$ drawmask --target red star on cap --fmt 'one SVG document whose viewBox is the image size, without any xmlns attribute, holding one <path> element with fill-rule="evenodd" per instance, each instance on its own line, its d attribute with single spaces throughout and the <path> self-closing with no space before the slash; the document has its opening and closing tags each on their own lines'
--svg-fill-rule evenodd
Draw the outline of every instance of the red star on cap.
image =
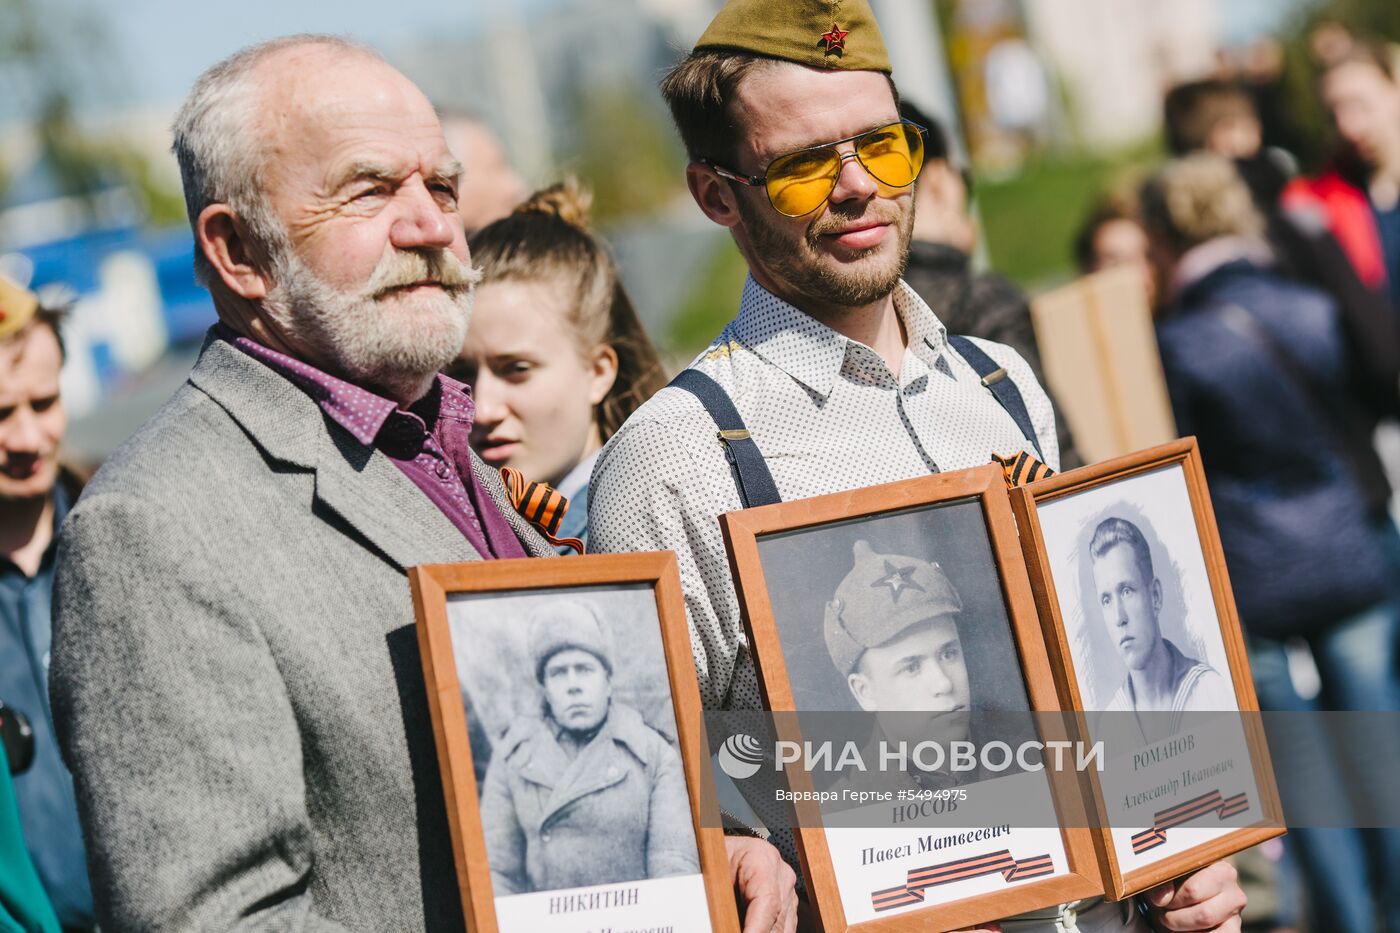
<svg viewBox="0 0 1400 933">
<path fill-rule="evenodd" d="M 833 51 L 844 51 L 844 43 L 849 31 L 842 30 L 838 24 L 833 23 L 831 30 L 823 34 L 820 39 L 826 43 L 825 53 L 829 53 Z"/>
<path fill-rule="evenodd" d="M 869 584 L 871 588 L 887 587 L 891 590 L 892 600 L 897 603 L 903 591 L 909 589 L 921 592 L 926 592 L 924 588 L 912 579 L 915 567 L 911 566 L 896 569 L 887 559 L 882 566 L 886 575 Z"/>
</svg>

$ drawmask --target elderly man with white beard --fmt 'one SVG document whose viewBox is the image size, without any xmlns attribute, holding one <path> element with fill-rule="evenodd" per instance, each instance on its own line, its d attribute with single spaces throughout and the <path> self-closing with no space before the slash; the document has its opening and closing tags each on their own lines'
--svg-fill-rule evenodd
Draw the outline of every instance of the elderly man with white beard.
<svg viewBox="0 0 1400 933">
<path fill-rule="evenodd" d="M 499 481 L 467 448 L 474 408 L 467 387 L 437 374 L 463 345 L 475 280 L 455 202 L 459 167 L 423 94 L 369 49 L 334 38 L 301 35 L 239 51 L 201 76 L 177 115 L 174 132 L 201 277 L 220 315 L 186 384 L 99 472 L 61 530 L 51 685 L 57 731 L 75 777 L 99 924 L 109 930 L 315 930 L 462 929 L 463 922 L 405 571 L 412 564 L 552 554 L 552 548 L 511 508 Z"/>
</svg>

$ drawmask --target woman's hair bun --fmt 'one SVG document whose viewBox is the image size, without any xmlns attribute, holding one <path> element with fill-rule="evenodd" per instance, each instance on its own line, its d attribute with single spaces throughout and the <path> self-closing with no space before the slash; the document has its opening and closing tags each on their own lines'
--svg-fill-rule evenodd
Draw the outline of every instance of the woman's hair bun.
<svg viewBox="0 0 1400 933">
<path fill-rule="evenodd" d="M 570 177 L 560 182 L 537 191 L 515 209 L 516 214 L 538 213 L 555 216 L 566 223 L 585 231 L 590 230 L 589 211 L 592 201 L 592 193 L 574 178 Z"/>
</svg>

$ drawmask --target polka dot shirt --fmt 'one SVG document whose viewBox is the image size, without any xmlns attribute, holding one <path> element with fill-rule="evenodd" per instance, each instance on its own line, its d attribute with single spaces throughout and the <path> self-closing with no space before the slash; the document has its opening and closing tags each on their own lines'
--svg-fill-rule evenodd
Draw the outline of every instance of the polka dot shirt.
<svg viewBox="0 0 1400 933">
<path fill-rule="evenodd" d="M 947 341 L 946 330 L 928 306 L 902 282 L 893 299 L 909 341 L 897 377 L 872 349 L 838 334 L 748 279 L 737 317 L 691 365 L 709 375 L 729 394 L 763 454 L 785 501 L 986 464 L 992 453 L 1036 452 L 1011 418 Z M 762 709 L 756 671 L 749 656 L 717 515 L 742 508 L 714 423 L 693 394 L 667 387 L 637 410 L 601 451 L 589 489 L 590 552 L 675 550 L 680 566 L 694 659 L 707 709 Z M 1113 905 L 1098 898 L 1052 907 L 1016 918 L 1018 932 L 1061 933 L 1067 930 L 1149 931 L 1130 899 Z M 1060 468 L 1052 405 L 1027 364 L 1013 349 L 987 341 L 974 341 L 1007 372 L 1021 392 L 1048 465 Z M 792 832 L 778 829 L 770 838 L 791 865 L 798 864 Z"/>
<path fill-rule="evenodd" d="M 1036 451 L 972 369 L 949 344 L 944 326 L 913 291 L 901 282 L 893 298 L 909 341 L 897 377 L 871 348 L 840 335 L 748 279 L 737 317 L 691 365 L 709 375 L 730 395 L 763 454 L 784 501 L 986 464 L 992 454 Z M 748 652 L 717 515 L 742 508 L 714 423 L 693 394 L 667 387 L 635 412 L 602 450 L 591 481 L 589 508 L 590 550 L 596 552 L 673 550 L 677 553 L 686 601 L 693 650 L 705 705 L 712 709 L 761 709 L 757 678 Z M 1059 468 L 1052 405 L 1021 356 L 1003 345 L 976 341 L 1009 374 L 1021 392 L 1050 467 Z"/>
</svg>

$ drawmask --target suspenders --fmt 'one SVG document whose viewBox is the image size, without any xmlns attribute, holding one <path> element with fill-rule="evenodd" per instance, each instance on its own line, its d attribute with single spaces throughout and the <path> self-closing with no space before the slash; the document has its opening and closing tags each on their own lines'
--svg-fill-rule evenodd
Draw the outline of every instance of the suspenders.
<svg viewBox="0 0 1400 933">
<path fill-rule="evenodd" d="M 775 482 L 757 445 L 750 435 L 737 409 L 728 395 L 713 379 L 698 370 L 686 368 L 669 384 L 695 395 L 718 427 L 718 438 L 724 444 L 726 456 L 744 509 L 781 502 Z M 1023 398 L 1015 384 L 995 361 L 965 336 L 949 335 L 949 342 L 978 375 L 981 381 L 1011 417 L 1042 459 L 1043 454 Z"/>
<path fill-rule="evenodd" d="M 975 371 L 984 386 L 990 390 L 995 398 L 1013 419 L 1025 438 L 1031 442 L 1039 458 L 1043 461 L 1044 455 L 1020 391 L 1003 368 L 999 367 L 996 362 L 967 337 L 959 335 L 948 335 L 949 342 Z"/>
<path fill-rule="evenodd" d="M 725 451 L 744 509 L 782 501 L 776 485 L 760 451 L 750 435 L 737 409 L 728 395 L 712 378 L 695 369 L 685 369 L 669 385 L 687 390 L 696 396 L 719 428 L 718 437 L 725 446 Z"/>
<path fill-rule="evenodd" d="M 743 507 L 749 508 L 782 502 L 775 482 L 757 445 L 752 438 L 731 398 L 711 377 L 695 369 L 685 369 L 669 384 L 694 394 L 715 422 Z M 949 337 L 952 344 L 975 371 L 1000 404 L 1006 409 L 1026 437 L 1041 452 L 1021 395 L 1004 370 L 996 365 L 993 360 L 963 337 Z M 773 830 L 772 837 L 792 845 L 792 829 Z"/>
</svg>

